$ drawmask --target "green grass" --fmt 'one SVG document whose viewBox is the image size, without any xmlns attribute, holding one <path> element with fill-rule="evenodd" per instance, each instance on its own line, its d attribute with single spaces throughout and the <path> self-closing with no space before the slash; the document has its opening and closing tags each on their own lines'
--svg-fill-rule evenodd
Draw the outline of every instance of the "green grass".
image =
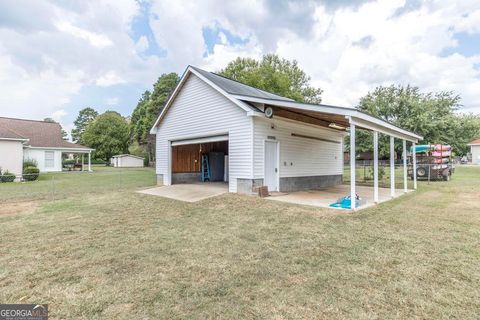
<svg viewBox="0 0 480 320">
<path fill-rule="evenodd" d="M 156 184 L 156 176 L 153 168 L 117 168 L 98 166 L 92 166 L 93 172 L 71 172 L 51 173 L 41 174 L 38 180 L 29 182 L 19 183 L 8 183 L 0 184 L 0 201 L 24 199 L 57 199 L 77 194 L 92 193 L 130 189 L 137 187 L 151 186 Z"/>
<path fill-rule="evenodd" d="M 353 214 L 317 208 L 289 205 L 259 198 L 229 194 L 195 203 L 187 203 L 134 193 L 137 183 L 120 191 L 106 190 L 72 195 L 56 201 L 32 201 L 26 212 L 0 216 L 0 302 L 5 303 L 48 303 L 52 318 L 96 319 L 237 318 L 294 319 L 333 318 L 372 319 L 407 318 L 430 319 L 477 319 L 480 312 L 480 168 L 464 167 L 458 169 L 451 182 L 419 183 L 419 191 Z M 6 186 L 0 185 L 1 194 Z"/>
<path fill-rule="evenodd" d="M 362 165 L 356 167 L 356 183 L 359 185 L 373 186 L 373 166 L 360 166 Z M 379 172 L 379 187 L 390 188 L 390 166 L 380 166 L 378 170 L 383 170 L 383 177 Z M 402 165 L 396 165 L 394 173 L 395 179 L 395 184 L 396 188 L 402 189 L 404 181 L 404 173 Z M 350 167 L 347 165 L 344 166 L 343 179 L 344 183 L 350 183 Z M 413 181 L 407 176 L 407 185 L 409 189 L 413 189 Z"/>
</svg>

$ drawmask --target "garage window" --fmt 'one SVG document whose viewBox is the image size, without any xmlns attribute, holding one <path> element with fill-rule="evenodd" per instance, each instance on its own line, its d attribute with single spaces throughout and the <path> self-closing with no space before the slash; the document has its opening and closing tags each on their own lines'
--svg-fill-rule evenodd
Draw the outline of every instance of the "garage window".
<svg viewBox="0 0 480 320">
<path fill-rule="evenodd" d="M 48 168 L 54 168 L 55 163 L 54 162 L 54 151 L 45 151 L 45 167 Z"/>
</svg>

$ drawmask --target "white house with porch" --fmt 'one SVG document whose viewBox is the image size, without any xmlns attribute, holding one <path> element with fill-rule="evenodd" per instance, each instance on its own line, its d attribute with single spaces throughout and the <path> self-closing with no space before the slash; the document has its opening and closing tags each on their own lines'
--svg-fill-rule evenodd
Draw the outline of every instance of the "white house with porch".
<svg viewBox="0 0 480 320">
<path fill-rule="evenodd" d="M 373 203 L 379 203 L 378 162 L 378 136 L 382 134 L 390 136 L 391 144 L 392 164 L 394 160 L 393 139 L 402 139 L 405 154 L 407 141 L 414 144 L 422 140 L 421 136 L 353 108 L 302 103 L 261 90 L 194 67 L 188 66 L 178 85 L 170 97 L 151 130 L 151 134 L 156 134 L 156 166 L 157 180 L 160 185 L 169 185 L 181 183 L 199 183 L 203 181 L 225 181 L 228 185 L 228 191 L 249 194 L 256 193 L 259 186 L 267 186 L 270 192 L 294 193 L 309 190 L 326 190 L 336 188 L 343 184 L 343 140 L 349 134 L 351 149 L 351 167 L 355 167 L 355 137 L 357 128 L 373 131 L 374 171 Z M 349 194 L 355 198 L 356 190 L 355 170 L 351 170 Z M 403 173 L 404 191 L 407 192 L 407 164 L 405 155 Z M 396 196 L 395 181 L 391 179 L 390 197 Z M 210 174 L 212 179 L 205 179 L 206 174 Z M 416 187 L 416 176 L 414 175 L 414 190 Z"/>
<path fill-rule="evenodd" d="M 85 147 L 81 145 L 69 142 L 62 139 L 61 127 L 58 123 L 52 122 L 0 117 L 0 166 L 3 171 L 7 170 L 19 176 L 22 174 L 23 160 L 28 159 L 35 160 L 41 172 L 57 172 L 62 171 L 62 155 L 71 154 L 76 154 L 81 155 L 82 162 L 82 170 L 86 170 L 91 171 L 91 153 L 93 149 Z"/>
</svg>

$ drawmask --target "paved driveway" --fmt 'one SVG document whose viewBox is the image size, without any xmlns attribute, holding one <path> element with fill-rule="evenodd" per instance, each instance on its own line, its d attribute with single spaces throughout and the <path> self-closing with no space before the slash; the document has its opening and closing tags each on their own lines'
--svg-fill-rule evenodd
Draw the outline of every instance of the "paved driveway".
<svg viewBox="0 0 480 320">
<path fill-rule="evenodd" d="M 164 197 L 181 201 L 190 202 L 195 202 L 223 194 L 228 192 L 228 184 L 220 182 L 208 182 L 206 183 L 180 184 L 176 184 L 169 186 L 163 186 L 137 191 L 140 193 Z"/>
</svg>

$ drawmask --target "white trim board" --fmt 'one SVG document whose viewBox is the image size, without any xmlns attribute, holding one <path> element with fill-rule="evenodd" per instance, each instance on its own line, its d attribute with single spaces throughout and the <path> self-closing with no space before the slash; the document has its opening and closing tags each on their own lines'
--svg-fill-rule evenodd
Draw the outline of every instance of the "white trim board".
<svg viewBox="0 0 480 320">
<path fill-rule="evenodd" d="M 217 136 L 213 136 L 198 138 L 186 139 L 173 141 L 171 142 L 171 146 L 187 145 L 192 144 L 196 144 L 214 142 L 224 141 L 228 141 L 230 136 L 226 135 L 219 135 Z"/>
</svg>

